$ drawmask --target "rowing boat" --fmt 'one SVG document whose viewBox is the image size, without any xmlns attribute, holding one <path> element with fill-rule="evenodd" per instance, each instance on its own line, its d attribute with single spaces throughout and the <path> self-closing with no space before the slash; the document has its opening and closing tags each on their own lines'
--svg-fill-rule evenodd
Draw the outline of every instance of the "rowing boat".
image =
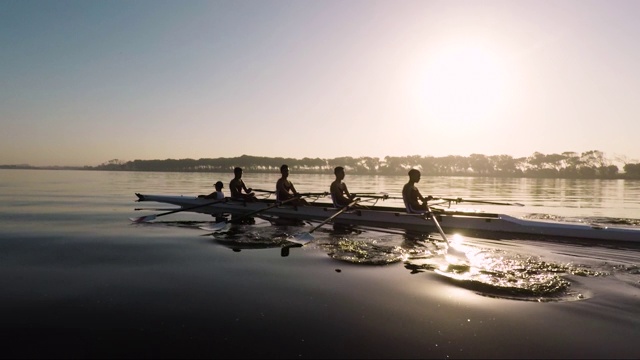
<svg viewBox="0 0 640 360">
<path fill-rule="evenodd" d="M 436 216 L 438 222 L 447 233 L 458 233 L 477 236 L 481 234 L 498 234 L 503 237 L 518 237 L 542 239 L 553 238 L 570 238 L 582 240 L 594 240 L 632 242 L 640 242 L 640 226 L 609 226 L 579 222 L 567 222 L 525 219 L 503 214 L 453 210 L 454 209 L 434 209 L 432 216 Z M 191 196 L 169 195 L 148 195 L 136 193 L 139 202 L 155 202 L 175 205 L 187 211 L 218 216 L 225 214 L 240 216 L 251 213 L 259 213 L 272 217 L 305 221 L 323 221 L 341 210 L 330 204 L 315 202 L 305 206 L 293 206 L 286 204 L 277 207 L 275 200 L 266 199 L 254 202 L 248 202 L 228 200 L 205 206 L 210 200 Z M 333 223 L 338 224 L 389 229 L 399 229 L 411 232 L 429 233 L 436 231 L 435 222 L 421 214 L 408 214 L 404 208 L 388 206 L 374 206 L 348 210 L 333 219 Z"/>
</svg>

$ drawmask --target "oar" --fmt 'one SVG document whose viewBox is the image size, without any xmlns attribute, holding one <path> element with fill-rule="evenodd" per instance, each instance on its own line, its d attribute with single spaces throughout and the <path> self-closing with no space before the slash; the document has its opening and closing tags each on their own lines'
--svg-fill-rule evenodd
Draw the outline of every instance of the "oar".
<svg viewBox="0 0 640 360">
<path fill-rule="evenodd" d="M 402 197 L 394 197 L 387 195 L 389 194 L 384 192 L 380 192 L 378 193 L 357 193 L 355 194 L 359 197 L 367 198 L 376 199 L 376 204 L 379 199 L 385 200 L 388 199 L 402 199 Z M 438 202 L 434 204 L 437 205 L 443 204 L 448 202 L 448 200 L 442 199 L 437 199 L 435 200 L 440 200 L 442 201 Z M 371 194 L 372 195 L 367 195 L 367 194 Z"/>
<path fill-rule="evenodd" d="M 328 192 L 311 192 L 307 193 L 301 193 L 297 194 L 301 197 L 316 196 L 324 196 L 328 195 Z M 261 192 L 273 194 L 277 191 L 258 189 L 253 189 L 254 192 Z"/>
<path fill-rule="evenodd" d="M 354 193 L 359 197 L 369 198 L 376 199 L 381 199 L 386 200 L 384 199 L 389 199 L 389 195 L 387 194 L 382 194 L 382 195 L 371 193 Z"/>
<path fill-rule="evenodd" d="M 139 223 L 153 220 L 158 217 L 175 213 L 179 212 L 192 210 L 198 208 L 209 206 L 218 203 L 228 201 L 225 199 L 222 199 L 207 203 L 180 209 L 170 211 L 158 214 L 150 215 L 134 218 L 130 218 L 131 222 Z"/>
<path fill-rule="evenodd" d="M 301 197 L 320 196 L 326 196 L 330 193 L 326 192 L 310 192 L 306 193 L 299 193 L 298 195 Z"/>
<path fill-rule="evenodd" d="M 253 189 L 254 192 L 261 192 L 268 193 L 272 194 L 276 192 L 277 191 L 269 190 L 257 189 Z"/>
<path fill-rule="evenodd" d="M 459 258 L 463 258 L 464 260 L 468 262 L 468 260 L 467 255 L 463 252 L 451 247 L 451 245 L 439 223 L 436 217 L 436 214 L 433 213 L 428 205 L 426 205 L 427 210 L 430 214 L 431 219 L 432 219 L 436 226 L 441 236 L 445 241 L 447 244 L 447 252 L 452 255 Z M 425 220 L 429 220 L 427 219 L 425 218 Z"/>
<path fill-rule="evenodd" d="M 519 206 L 525 206 L 524 204 L 515 202 L 516 203 L 501 202 L 493 201 L 475 200 L 471 200 L 460 198 L 450 198 L 438 197 L 434 197 L 433 200 L 441 200 L 445 201 L 458 203 L 463 202 L 475 203 L 495 205 Z M 393 199 L 402 200 L 402 197 L 392 196 L 386 196 L 387 199 Z"/>
<path fill-rule="evenodd" d="M 140 210 L 149 211 L 167 211 L 178 210 L 180 209 L 170 208 L 134 208 L 134 211 L 142 211 Z"/>
<path fill-rule="evenodd" d="M 357 198 L 356 199 L 344 207 L 328 218 L 321 222 L 316 226 L 314 227 L 308 232 L 303 233 L 293 236 L 293 238 L 286 238 L 289 240 L 297 243 L 304 244 L 312 240 L 313 240 L 313 236 L 310 234 L 325 224 L 329 222 L 356 204 L 362 199 Z"/>
<path fill-rule="evenodd" d="M 295 196 L 291 198 L 280 202 L 277 202 L 264 208 L 253 211 L 236 218 L 219 222 L 210 227 L 200 227 L 204 230 L 217 231 L 223 229 L 228 223 L 237 222 L 245 218 L 253 216 L 257 214 L 289 202 L 296 200 L 300 198 L 300 196 Z"/>
<path fill-rule="evenodd" d="M 459 203 L 462 202 L 477 203 L 486 204 L 497 205 L 518 206 L 525 206 L 524 204 L 520 203 L 514 203 L 500 202 L 492 201 L 474 200 L 470 200 L 459 198 L 434 198 L 434 199 L 447 201 Z"/>
</svg>

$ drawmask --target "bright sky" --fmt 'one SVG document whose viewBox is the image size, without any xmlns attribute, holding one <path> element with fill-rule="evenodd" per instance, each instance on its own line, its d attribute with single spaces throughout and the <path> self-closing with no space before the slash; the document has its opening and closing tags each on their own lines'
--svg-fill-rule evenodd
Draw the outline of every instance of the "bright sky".
<svg viewBox="0 0 640 360">
<path fill-rule="evenodd" d="M 632 163 L 640 160 L 640 0 L 406 1 L 402 0 L 242 1 L 66 1 L 0 0 L 0 164 L 95 166 L 112 159 L 128 160 L 235 157 L 243 155 L 304 158 L 467 155 L 471 154 L 529 156 L 537 151 L 545 154 L 601 150 L 609 158 L 621 157 Z"/>
</svg>

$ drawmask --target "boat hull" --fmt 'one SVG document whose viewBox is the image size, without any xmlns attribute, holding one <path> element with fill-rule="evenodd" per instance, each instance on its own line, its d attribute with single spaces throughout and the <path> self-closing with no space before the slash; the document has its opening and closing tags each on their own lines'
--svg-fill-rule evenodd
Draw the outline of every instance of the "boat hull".
<svg viewBox="0 0 640 360">
<path fill-rule="evenodd" d="M 440 210 L 434 215 L 445 232 L 474 235 L 481 234 L 497 234 L 501 237 L 518 234 L 528 238 L 544 239 L 549 238 L 571 238 L 575 239 L 632 242 L 640 242 L 640 228 L 628 227 L 609 227 L 597 226 L 581 223 L 568 223 L 539 220 L 528 220 L 502 214 Z M 287 219 L 307 221 L 323 221 L 340 210 L 327 203 L 314 203 L 310 205 L 297 207 L 288 205 L 272 206 L 276 203 L 272 200 L 253 202 L 230 201 L 199 207 L 188 211 L 212 215 L 229 214 L 233 216 L 243 215 L 265 209 L 260 214 Z M 376 206 L 369 208 L 360 208 L 346 211 L 333 219 L 334 223 L 340 224 L 388 229 L 399 229 L 412 232 L 429 233 L 437 231 L 434 221 L 421 215 L 406 213 L 403 208 L 397 207 Z M 161 195 L 148 195 L 136 194 L 139 201 L 150 201 L 175 205 L 184 208 L 205 204 L 211 200 L 187 196 Z"/>
</svg>

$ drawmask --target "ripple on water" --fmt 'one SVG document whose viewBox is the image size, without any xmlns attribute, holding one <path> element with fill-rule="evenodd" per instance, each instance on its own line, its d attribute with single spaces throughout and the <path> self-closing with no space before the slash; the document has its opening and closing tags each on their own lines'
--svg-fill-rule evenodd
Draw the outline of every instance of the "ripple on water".
<svg viewBox="0 0 640 360">
<path fill-rule="evenodd" d="M 318 245 L 327 252 L 330 257 L 337 260 L 364 265 L 384 265 L 403 261 L 405 267 L 413 274 L 424 272 L 436 273 L 454 285 L 471 290 L 483 296 L 526 301 L 547 302 L 584 300 L 590 297 L 590 292 L 578 283 L 571 280 L 571 277 L 599 277 L 611 275 L 609 271 L 594 270 L 585 265 L 564 264 L 546 261 L 539 257 L 511 254 L 503 250 L 468 247 L 464 250 L 470 262 L 461 265 L 448 262 L 445 258 L 446 248 L 442 241 L 428 240 L 397 243 L 397 237 L 370 237 L 359 235 L 343 235 L 326 238 Z"/>
<path fill-rule="evenodd" d="M 447 258 L 447 247 L 445 242 L 427 235 L 419 236 L 393 235 L 362 231 L 331 231 L 323 229 L 317 233 L 312 245 L 326 252 L 329 257 L 336 260 L 361 265 L 381 266 L 401 262 L 411 274 L 428 272 L 438 274 L 444 280 L 456 286 L 468 289 L 482 296 L 526 301 L 549 302 L 584 300 L 591 296 L 589 290 L 573 279 L 577 277 L 601 277 L 613 274 L 634 286 L 640 287 L 637 277 L 640 272 L 639 266 L 606 265 L 602 268 L 596 270 L 587 265 L 566 264 L 547 261 L 538 256 L 524 255 L 505 250 L 480 246 L 465 246 L 460 249 L 466 254 L 468 262 L 461 265 L 449 262 Z M 293 245 L 285 240 L 294 229 L 271 226 L 260 227 L 252 226 L 234 226 L 227 231 L 214 234 L 214 238 L 217 243 L 235 249 L 253 249 L 272 247 L 285 247 Z M 198 228 L 200 223 L 166 223 L 163 225 Z"/>
</svg>

